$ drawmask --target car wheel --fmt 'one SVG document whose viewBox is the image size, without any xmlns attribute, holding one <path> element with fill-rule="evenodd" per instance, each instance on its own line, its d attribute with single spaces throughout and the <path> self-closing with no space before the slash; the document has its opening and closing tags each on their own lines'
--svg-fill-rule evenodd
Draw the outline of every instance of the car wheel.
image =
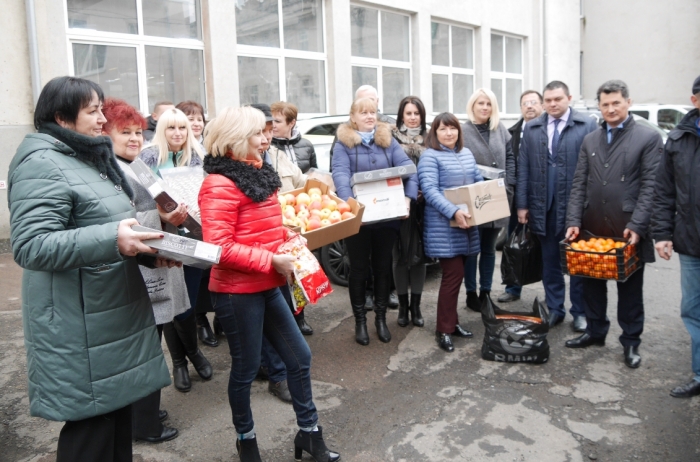
<svg viewBox="0 0 700 462">
<path fill-rule="evenodd" d="M 347 286 L 350 269 L 349 259 L 347 253 L 347 249 L 344 240 L 339 240 L 321 248 L 321 263 L 325 272 L 332 284 L 336 284 L 342 286 Z"/>
<path fill-rule="evenodd" d="M 503 227 L 502 229 L 501 227 L 499 234 L 497 235 L 496 242 L 496 249 L 498 250 L 502 250 L 503 246 L 504 246 L 508 236 L 507 232 L 507 228 Z"/>
</svg>

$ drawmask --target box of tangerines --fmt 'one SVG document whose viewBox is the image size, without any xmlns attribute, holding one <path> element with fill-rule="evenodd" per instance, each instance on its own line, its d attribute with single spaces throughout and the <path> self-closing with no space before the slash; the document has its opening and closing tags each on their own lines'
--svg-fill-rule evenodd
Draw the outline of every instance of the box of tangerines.
<svg viewBox="0 0 700 462">
<path fill-rule="evenodd" d="M 637 245 L 631 244 L 622 238 L 613 238 L 596 236 L 590 233 L 586 233 L 573 242 L 565 240 L 560 242 L 560 251 L 561 265 L 564 273 L 574 276 L 580 276 L 601 279 L 609 279 L 624 283 L 640 266 Z"/>
</svg>

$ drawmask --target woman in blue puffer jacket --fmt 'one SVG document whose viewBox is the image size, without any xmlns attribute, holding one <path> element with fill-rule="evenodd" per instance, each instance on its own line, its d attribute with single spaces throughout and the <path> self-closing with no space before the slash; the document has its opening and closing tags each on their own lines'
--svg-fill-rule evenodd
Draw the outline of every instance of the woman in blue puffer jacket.
<svg viewBox="0 0 700 462">
<path fill-rule="evenodd" d="M 354 196 L 351 186 L 351 178 L 354 173 L 414 164 L 393 137 L 390 126 L 383 123 L 377 123 L 376 102 L 368 98 L 362 98 L 355 101 L 351 106 L 349 122 L 341 125 L 337 131 L 338 140 L 333 149 L 332 166 L 333 178 L 339 197 L 344 200 Z M 391 282 L 392 251 L 398 235 L 400 220 L 396 219 L 362 226 L 359 233 L 345 239 L 350 262 L 349 289 L 350 299 L 356 322 L 356 342 L 362 345 L 368 345 L 369 341 L 366 325 L 365 306 L 366 275 L 371 261 L 374 280 L 375 312 L 375 325 L 380 341 L 387 343 L 392 339 L 386 323 L 386 312 Z M 418 178 L 414 174 L 403 180 L 406 203 L 406 219 L 409 212 L 411 200 L 416 200 L 418 189 Z"/>
<path fill-rule="evenodd" d="M 420 187 L 426 201 L 424 220 L 424 230 L 425 252 L 428 257 L 439 258 L 442 271 L 442 278 L 438 298 L 436 334 L 436 341 L 442 349 L 448 352 L 454 351 L 451 335 L 465 338 L 472 337 L 472 333 L 461 327 L 458 322 L 457 304 L 460 288 L 464 275 L 464 263 L 467 256 L 478 254 L 480 248 L 479 237 L 476 227 L 470 227 L 467 223 L 468 213 L 446 199 L 444 190 L 483 181 L 472 152 L 463 147 L 462 131 L 458 119 L 450 113 L 442 113 L 434 119 L 425 143 L 428 148 L 421 156 L 418 167 Z M 451 227 L 449 222 L 454 219 L 460 227 Z"/>
</svg>

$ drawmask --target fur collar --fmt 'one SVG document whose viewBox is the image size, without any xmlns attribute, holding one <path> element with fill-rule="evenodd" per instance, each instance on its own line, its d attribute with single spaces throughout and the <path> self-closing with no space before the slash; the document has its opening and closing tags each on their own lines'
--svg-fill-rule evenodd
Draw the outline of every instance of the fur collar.
<svg viewBox="0 0 700 462">
<path fill-rule="evenodd" d="M 127 180 L 124 173 L 117 163 L 116 157 L 113 152 L 111 139 L 107 136 L 90 137 L 62 127 L 55 123 L 52 122 L 43 124 L 39 128 L 39 132 L 53 137 L 64 143 L 74 151 L 77 159 L 95 167 L 101 175 L 105 174 L 114 184 L 119 186 L 127 195 L 130 199 L 134 199 L 134 193 Z"/>
<path fill-rule="evenodd" d="M 350 125 L 350 121 L 339 126 L 336 133 L 339 141 L 343 143 L 346 147 L 351 148 L 361 144 L 362 140 L 359 134 Z M 391 127 L 387 124 L 382 122 L 378 122 L 376 128 L 374 139 L 375 144 L 383 148 L 387 148 L 391 145 L 392 137 Z"/>
<path fill-rule="evenodd" d="M 239 161 L 224 156 L 216 157 L 209 155 L 204 157 L 203 170 L 210 174 L 220 174 L 233 181 L 240 191 L 254 202 L 259 203 L 265 200 L 282 186 L 280 178 L 271 165 L 267 162 L 263 162 L 263 167 L 259 169 Z"/>
</svg>

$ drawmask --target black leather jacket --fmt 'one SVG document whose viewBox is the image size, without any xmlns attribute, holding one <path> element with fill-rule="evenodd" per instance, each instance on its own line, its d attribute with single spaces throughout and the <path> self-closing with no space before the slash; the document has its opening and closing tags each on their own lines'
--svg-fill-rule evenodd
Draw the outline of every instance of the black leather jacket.
<svg viewBox="0 0 700 462">
<path fill-rule="evenodd" d="M 287 153 L 293 152 L 296 158 L 296 163 L 303 173 L 305 173 L 311 168 L 318 168 L 315 150 L 313 145 L 309 140 L 302 138 L 300 133 L 295 129 L 292 133 L 292 137 L 288 139 L 286 138 L 272 138 L 272 145 L 284 152 Z"/>
</svg>

